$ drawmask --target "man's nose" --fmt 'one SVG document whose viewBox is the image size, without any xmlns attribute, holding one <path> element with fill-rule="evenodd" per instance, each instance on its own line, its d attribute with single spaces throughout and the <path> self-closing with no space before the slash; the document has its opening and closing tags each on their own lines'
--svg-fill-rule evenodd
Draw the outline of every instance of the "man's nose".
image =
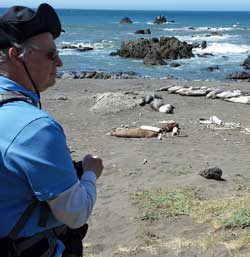
<svg viewBox="0 0 250 257">
<path fill-rule="evenodd" d="M 57 67 L 62 67 L 63 65 L 63 63 L 60 57 L 58 55 L 56 61 Z"/>
</svg>

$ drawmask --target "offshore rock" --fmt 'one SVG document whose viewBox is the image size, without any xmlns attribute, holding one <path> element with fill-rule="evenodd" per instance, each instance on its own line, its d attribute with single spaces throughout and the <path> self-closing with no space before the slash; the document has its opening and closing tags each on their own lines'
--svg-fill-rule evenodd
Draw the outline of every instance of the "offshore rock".
<svg viewBox="0 0 250 257">
<path fill-rule="evenodd" d="M 154 38 L 150 39 L 146 39 L 142 38 L 134 40 L 127 40 L 122 42 L 121 49 L 115 52 L 112 52 L 111 55 L 118 55 L 122 57 L 129 58 L 137 58 L 142 59 L 148 56 L 144 62 L 146 64 L 157 65 L 161 65 L 165 64 L 161 61 L 164 59 L 175 59 L 173 60 L 184 58 L 190 58 L 194 56 L 192 52 L 192 48 L 193 48 L 192 44 L 189 44 L 185 42 L 180 41 L 174 37 L 161 37 L 160 39 Z"/>
<path fill-rule="evenodd" d="M 165 65 L 167 64 L 163 59 L 160 54 L 156 49 L 150 49 L 145 57 L 144 56 L 143 63 L 146 65 Z"/>
<path fill-rule="evenodd" d="M 131 19 L 129 17 L 125 17 L 119 21 L 121 22 L 119 23 L 124 24 L 129 24 L 133 23 Z"/>
<path fill-rule="evenodd" d="M 135 34 L 151 34 L 151 33 L 150 29 L 145 29 L 143 30 L 139 30 L 135 31 Z"/>
<path fill-rule="evenodd" d="M 226 77 L 227 79 L 242 80 L 250 79 L 250 74 L 246 72 L 237 72 L 230 74 Z"/>
<path fill-rule="evenodd" d="M 242 66 L 246 69 L 250 69 L 250 56 L 248 56 L 241 65 Z"/>
<path fill-rule="evenodd" d="M 157 16 L 154 21 L 154 24 L 162 24 L 167 22 L 167 19 L 163 16 Z"/>
</svg>

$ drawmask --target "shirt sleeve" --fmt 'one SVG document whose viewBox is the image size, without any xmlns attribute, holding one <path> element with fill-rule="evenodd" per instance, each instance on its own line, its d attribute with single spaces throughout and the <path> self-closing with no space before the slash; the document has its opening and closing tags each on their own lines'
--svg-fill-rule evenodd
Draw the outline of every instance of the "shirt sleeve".
<svg viewBox="0 0 250 257">
<path fill-rule="evenodd" d="M 66 225 L 71 228 L 77 228 L 85 224 L 91 213 L 95 203 L 96 199 L 96 176 L 94 172 L 90 171 L 85 171 L 79 183 L 79 180 L 71 187 L 59 195 L 55 198 L 47 201 L 53 214 L 56 218 Z"/>
<path fill-rule="evenodd" d="M 14 139 L 8 148 L 5 154 L 6 166 L 13 171 L 15 171 L 24 177 L 26 177 L 31 188 L 34 193 L 40 201 L 47 200 L 56 196 L 70 187 L 78 180 L 66 142 L 66 138 L 60 125 L 53 120 L 47 117 L 45 118 L 39 118 L 34 120 L 24 127 Z"/>
</svg>

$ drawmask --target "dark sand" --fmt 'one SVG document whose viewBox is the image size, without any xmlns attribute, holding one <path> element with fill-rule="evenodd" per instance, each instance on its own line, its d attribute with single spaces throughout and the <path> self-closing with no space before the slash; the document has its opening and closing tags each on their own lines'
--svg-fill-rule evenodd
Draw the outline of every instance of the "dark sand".
<svg viewBox="0 0 250 257">
<path fill-rule="evenodd" d="M 78 160 L 88 153 L 100 156 L 103 160 L 105 168 L 102 176 L 98 181 L 98 199 L 92 215 L 89 221 L 90 229 L 84 242 L 86 256 L 92 257 L 135 256 L 167 256 L 171 257 L 178 256 L 193 257 L 250 256 L 250 249 L 235 249 L 231 246 L 215 242 L 206 247 L 198 246 L 193 243 L 198 238 L 203 238 L 207 235 L 218 236 L 209 222 L 199 224 L 187 216 L 181 216 L 169 219 L 163 218 L 153 221 L 140 220 L 140 210 L 133 205 L 130 199 L 130 194 L 140 190 L 163 188 L 173 188 L 186 186 L 199 187 L 206 199 L 220 199 L 235 194 L 240 186 L 249 187 L 249 168 L 250 136 L 238 130 L 214 130 L 198 124 L 199 118 L 215 115 L 224 121 L 240 122 L 242 126 L 250 128 L 250 106 L 246 104 L 232 103 L 217 99 L 213 100 L 202 97 L 195 97 L 181 96 L 164 92 L 158 92 L 163 98 L 165 103 L 173 104 L 176 108 L 174 114 L 164 114 L 152 111 L 148 106 L 140 107 L 116 113 L 98 112 L 89 111 L 95 103 L 94 95 L 98 93 L 123 91 L 149 91 L 154 92 L 158 89 L 169 84 L 178 85 L 217 87 L 228 89 L 239 89 L 250 92 L 250 83 L 204 82 L 195 81 L 149 80 L 58 80 L 57 84 L 42 95 L 43 108 L 50 113 L 61 123 L 64 128 L 73 158 Z M 132 139 L 118 138 L 106 135 L 113 128 L 118 127 L 122 124 L 131 126 L 150 125 L 158 126 L 158 122 L 163 120 L 174 120 L 179 123 L 181 130 L 180 137 L 167 137 L 162 140 L 155 138 Z M 214 166 L 220 167 L 223 171 L 223 178 L 227 181 L 208 180 L 196 174 L 203 168 Z M 57 100 L 62 96 L 67 96 L 67 100 Z M 236 230 L 236 238 L 239 230 Z"/>
</svg>

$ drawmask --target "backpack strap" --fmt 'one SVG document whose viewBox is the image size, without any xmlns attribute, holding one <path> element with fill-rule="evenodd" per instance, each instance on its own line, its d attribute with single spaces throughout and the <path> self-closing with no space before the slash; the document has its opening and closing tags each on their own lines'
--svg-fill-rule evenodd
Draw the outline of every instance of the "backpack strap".
<svg viewBox="0 0 250 257">
<path fill-rule="evenodd" d="M 0 105 L 10 102 L 17 101 L 24 101 L 28 103 L 33 103 L 31 99 L 28 97 L 24 95 L 17 91 L 9 91 L 5 92 L 0 92 Z"/>
<path fill-rule="evenodd" d="M 38 199 L 35 197 L 33 197 L 31 202 L 25 210 L 22 215 L 19 219 L 18 221 L 12 229 L 8 235 L 8 237 L 14 240 L 15 239 L 16 239 L 18 234 L 24 226 L 28 219 L 29 219 L 38 203 Z"/>
</svg>

